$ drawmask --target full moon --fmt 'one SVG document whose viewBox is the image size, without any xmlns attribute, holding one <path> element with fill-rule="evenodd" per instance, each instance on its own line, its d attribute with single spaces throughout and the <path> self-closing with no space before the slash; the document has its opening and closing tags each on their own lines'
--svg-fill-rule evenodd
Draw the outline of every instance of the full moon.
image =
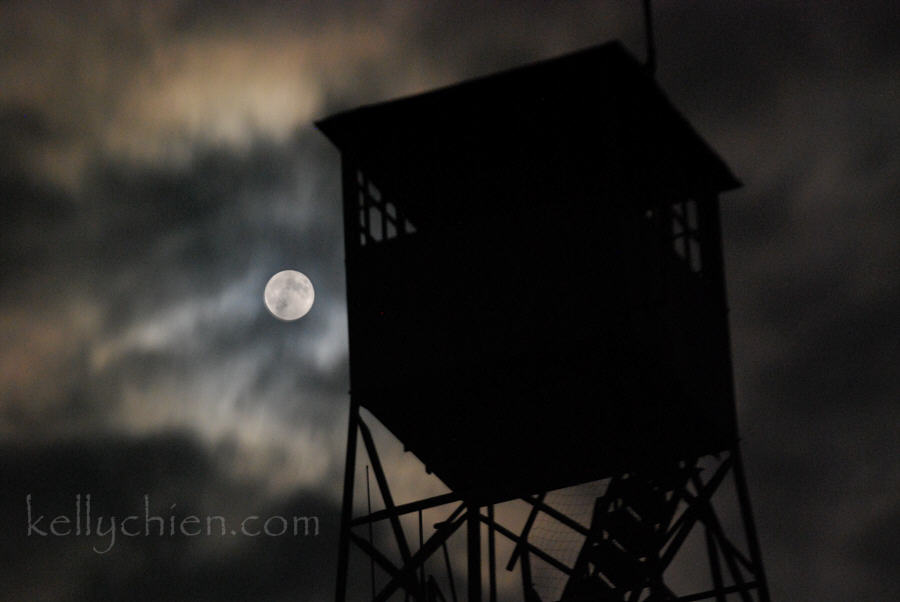
<svg viewBox="0 0 900 602">
<path fill-rule="evenodd" d="M 307 314 L 314 302 L 314 291 L 312 283 L 306 275 L 294 270 L 284 270 L 277 273 L 270 278 L 265 288 L 264 299 L 266 307 L 276 318 L 286 321 L 296 320 Z"/>
</svg>

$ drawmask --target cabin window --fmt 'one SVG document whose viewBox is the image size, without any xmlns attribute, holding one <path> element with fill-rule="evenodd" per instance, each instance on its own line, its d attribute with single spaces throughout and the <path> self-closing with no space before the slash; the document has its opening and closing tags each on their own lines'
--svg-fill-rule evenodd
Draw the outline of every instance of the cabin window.
<svg viewBox="0 0 900 602">
<path fill-rule="evenodd" d="M 357 175 L 358 229 L 358 242 L 360 246 L 364 246 L 415 233 L 416 229 L 413 225 L 403 214 L 398 206 L 385 198 L 381 191 L 363 172 L 358 170 Z"/>
<path fill-rule="evenodd" d="M 698 221 L 698 208 L 695 199 L 688 199 L 671 204 L 671 229 L 672 245 L 677 256 L 684 260 L 692 272 L 700 273 L 702 269 L 702 260 Z"/>
</svg>

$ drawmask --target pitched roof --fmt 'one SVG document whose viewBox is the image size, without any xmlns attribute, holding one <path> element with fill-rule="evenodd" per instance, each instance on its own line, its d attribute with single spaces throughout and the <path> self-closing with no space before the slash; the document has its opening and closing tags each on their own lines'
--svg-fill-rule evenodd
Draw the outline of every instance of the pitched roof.
<svg viewBox="0 0 900 602">
<path fill-rule="evenodd" d="M 741 185 L 725 164 L 670 103 L 650 74 L 619 42 L 614 42 L 413 96 L 362 107 L 328 117 L 315 124 L 331 141 L 372 175 L 379 186 L 392 189 L 395 198 L 434 198 L 434 185 L 457 187 L 457 196 L 494 180 L 540 177 L 542 182 L 563 182 L 584 175 L 640 170 L 636 179 L 688 194 L 698 190 L 721 192 Z"/>
</svg>

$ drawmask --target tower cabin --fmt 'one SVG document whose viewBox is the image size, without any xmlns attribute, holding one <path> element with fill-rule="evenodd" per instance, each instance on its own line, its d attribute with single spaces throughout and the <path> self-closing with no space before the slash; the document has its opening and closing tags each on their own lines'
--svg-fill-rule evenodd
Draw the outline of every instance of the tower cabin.
<svg viewBox="0 0 900 602">
<path fill-rule="evenodd" d="M 487 503 L 652 466 L 661 466 L 732 447 L 736 431 L 717 194 L 740 186 L 729 169 L 670 103 L 650 74 L 617 41 L 546 61 L 415 96 L 340 113 L 316 124 L 341 152 L 350 345 L 351 394 L 451 489 Z"/>
</svg>

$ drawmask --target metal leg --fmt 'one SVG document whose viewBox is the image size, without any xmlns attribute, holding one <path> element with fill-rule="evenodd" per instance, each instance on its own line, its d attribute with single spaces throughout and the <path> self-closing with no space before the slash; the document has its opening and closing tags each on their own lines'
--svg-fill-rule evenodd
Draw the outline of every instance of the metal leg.
<svg viewBox="0 0 900 602">
<path fill-rule="evenodd" d="M 471 504 L 467 504 L 467 536 L 468 558 L 468 602 L 481 602 L 481 553 L 479 508 Z"/>
<path fill-rule="evenodd" d="M 488 515 L 488 528 L 489 580 L 489 602 L 497 602 L 496 566 L 496 549 L 494 519 L 494 505 L 490 504 L 487 509 Z"/>
<path fill-rule="evenodd" d="M 346 456 L 340 532 L 339 537 L 339 544 L 335 601 L 344 602 L 346 598 L 346 588 L 349 557 L 350 531 L 352 517 L 353 495 L 357 438 L 357 432 L 359 416 L 359 405 L 351 397 L 350 410 L 348 422 L 347 452 Z"/>
</svg>

